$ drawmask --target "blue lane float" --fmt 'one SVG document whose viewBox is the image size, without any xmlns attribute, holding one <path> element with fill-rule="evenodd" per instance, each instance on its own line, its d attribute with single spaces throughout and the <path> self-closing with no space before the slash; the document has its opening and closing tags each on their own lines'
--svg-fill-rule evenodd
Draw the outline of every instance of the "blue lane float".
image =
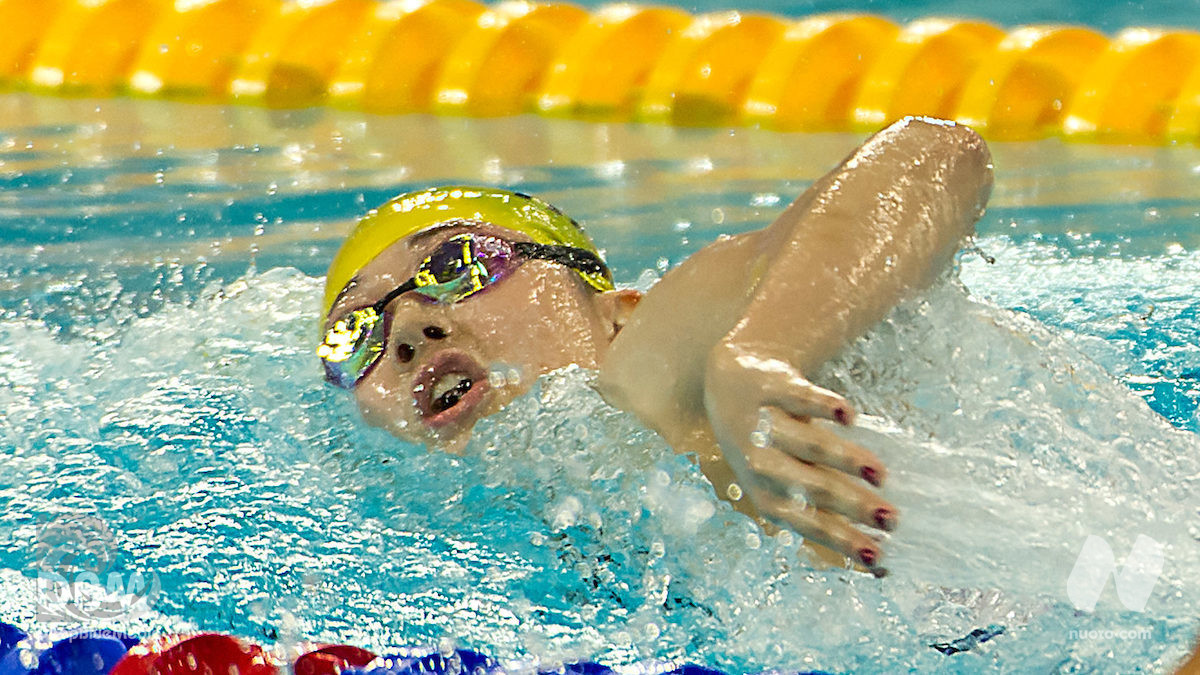
<svg viewBox="0 0 1200 675">
<path fill-rule="evenodd" d="M 0 660 L 0 675 L 107 675 L 139 640 L 128 635 L 112 631 L 79 633 L 68 635 L 51 643 L 46 649 L 38 651 L 22 648 L 21 644 L 28 639 L 28 635 L 15 627 L 0 623 L 0 648 L 5 652 Z"/>
<path fill-rule="evenodd" d="M 212 633 L 151 638 L 145 641 L 117 631 L 90 631 L 67 634 L 50 641 L 50 636 L 35 637 L 15 626 L 0 622 L 0 675 L 146 675 L 176 672 L 185 662 L 189 672 L 237 672 L 247 675 L 291 673 L 305 675 L 501 675 L 506 671 L 496 659 L 468 649 L 446 652 L 412 649 L 378 657 L 363 648 L 345 645 L 316 645 L 290 665 L 276 661 L 262 648 L 230 636 Z M 729 675 L 723 671 L 696 665 L 665 662 L 645 662 L 633 667 L 616 669 L 595 662 L 577 662 L 542 671 L 538 675 Z M 784 675 L 830 675 L 822 671 L 801 671 Z M 231 664 L 242 663 L 250 667 L 230 668 Z M 35 646 L 48 641 L 50 645 L 40 650 Z"/>
</svg>

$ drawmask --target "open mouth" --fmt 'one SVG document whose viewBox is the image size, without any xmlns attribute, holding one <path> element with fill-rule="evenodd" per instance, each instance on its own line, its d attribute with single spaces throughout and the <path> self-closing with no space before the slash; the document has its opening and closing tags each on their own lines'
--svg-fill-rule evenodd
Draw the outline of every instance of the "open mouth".
<svg viewBox="0 0 1200 675">
<path fill-rule="evenodd" d="M 431 428 L 444 427 L 468 415 L 481 401 L 488 387 L 486 371 L 471 357 L 457 350 L 443 350 L 434 355 L 419 371 L 414 381 L 413 394 L 417 409 L 424 423 Z"/>
</svg>

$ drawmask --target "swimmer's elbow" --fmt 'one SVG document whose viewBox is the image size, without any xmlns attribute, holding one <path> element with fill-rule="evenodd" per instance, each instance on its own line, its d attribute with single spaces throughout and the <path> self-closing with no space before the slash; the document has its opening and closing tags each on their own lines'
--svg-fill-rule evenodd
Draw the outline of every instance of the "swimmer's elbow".
<svg viewBox="0 0 1200 675">
<path fill-rule="evenodd" d="M 910 117 L 895 123 L 881 134 L 894 130 L 910 137 L 925 148 L 930 157 L 941 169 L 933 174 L 935 187 L 943 191 L 952 204 L 952 214 L 949 224 L 958 228 L 955 238 L 964 238 L 974 234 L 974 226 L 984 212 L 993 187 L 993 161 L 987 144 L 977 132 L 967 126 L 948 121 L 919 117 Z"/>
</svg>

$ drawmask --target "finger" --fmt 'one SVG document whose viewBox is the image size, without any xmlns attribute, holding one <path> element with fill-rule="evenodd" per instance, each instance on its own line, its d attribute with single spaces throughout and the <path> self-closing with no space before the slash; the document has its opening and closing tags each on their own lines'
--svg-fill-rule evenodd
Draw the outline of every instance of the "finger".
<svg viewBox="0 0 1200 675">
<path fill-rule="evenodd" d="M 760 429 L 769 439 L 769 443 L 790 455 L 804 461 L 833 468 L 850 475 L 859 477 L 876 487 L 881 487 L 887 475 L 887 471 L 882 461 L 873 453 L 857 444 L 842 438 L 837 434 L 819 425 L 794 418 L 774 407 L 768 410 Z"/>
<path fill-rule="evenodd" d="M 832 420 L 844 426 L 852 424 L 855 414 L 854 409 L 845 398 L 832 391 L 816 385 L 798 375 L 781 375 L 768 385 L 765 392 L 764 402 L 777 407 L 795 417 L 813 417 Z"/>
<path fill-rule="evenodd" d="M 867 535 L 853 526 L 844 516 L 801 504 L 792 500 L 776 498 L 768 501 L 763 511 L 766 517 L 795 531 L 810 541 L 821 544 L 874 571 L 883 570 L 879 567 L 882 557 L 882 551 L 879 545 Z"/>
<path fill-rule="evenodd" d="M 887 531 L 895 530 L 898 520 L 898 509 L 866 487 L 854 482 L 844 474 L 830 468 L 801 461 L 775 448 L 762 448 L 749 458 L 751 471 L 770 486 L 777 495 L 806 501 L 818 509 L 834 512 L 860 523 Z"/>
</svg>

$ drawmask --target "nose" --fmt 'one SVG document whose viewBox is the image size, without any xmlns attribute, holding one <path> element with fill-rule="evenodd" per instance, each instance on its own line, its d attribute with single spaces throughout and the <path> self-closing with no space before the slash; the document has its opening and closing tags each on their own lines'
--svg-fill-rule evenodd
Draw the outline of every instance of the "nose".
<svg viewBox="0 0 1200 675">
<path fill-rule="evenodd" d="M 427 324 L 423 326 L 418 323 L 411 323 L 407 324 L 394 325 L 391 333 L 390 348 L 399 363 L 408 363 L 416 357 L 418 349 L 424 347 L 431 341 L 438 341 L 444 339 L 448 336 L 448 331 L 444 328 L 435 324 Z"/>
</svg>

